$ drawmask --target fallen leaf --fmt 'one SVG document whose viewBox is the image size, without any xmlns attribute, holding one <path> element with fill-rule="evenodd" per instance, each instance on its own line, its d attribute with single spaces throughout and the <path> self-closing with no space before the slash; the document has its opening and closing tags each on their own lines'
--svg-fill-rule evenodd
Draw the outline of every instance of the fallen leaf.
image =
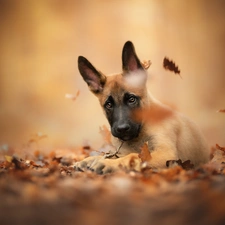
<svg viewBox="0 0 225 225">
<path fill-rule="evenodd" d="M 192 169 L 194 168 L 194 164 L 192 164 L 190 160 L 187 160 L 183 162 L 182 161 L 181 159 L 177 160 L 169 160 L 166 162 L 166 166 L 168 167 L 172 167 L 177 165 L 182 167 L 183 169 L 188 170 Z"/>
<path fill-rule="evenodd" d="M 109 129 L 108 129 L 106 125 L 102 125 L 104 126 L 100 127 L 100 134 L 102 135 L 103 139 L 107 144 L 111 144 L 112 143 L 111 140 L 111 133 Z"/>
<path fill-rule="evenodd" d="M 4 156 L 7 162 L 11 163 L 12 161 L 12 156 L 4 155 L 6 156 Z"/>
<path fill-rule="evenodd" d="M 16 169 L 20 170 L 24 170 L 24 169 L 28 168 L 28 167 L 25 162 L 24 160 L 20 159 L 16 156 L 13 156 L 12 159 L 12 163 L 14 163 Z"/>
<path fill-rule="evenodd" d="M 224 152 L 225 154 L 225 147 L 222 147 L 217 144 L 216 143 L 216 148 Z"/>
</svg>

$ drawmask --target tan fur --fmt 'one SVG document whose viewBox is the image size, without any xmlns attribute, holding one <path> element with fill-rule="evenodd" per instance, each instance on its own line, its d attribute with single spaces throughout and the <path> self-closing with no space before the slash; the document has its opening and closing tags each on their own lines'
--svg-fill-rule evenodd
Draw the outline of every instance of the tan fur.
<svg viewBox="0 0 225 225">
<path fill-rule="evenodd" d="M 100 156 L 87 158 L 83 161 L 76 164 L 76 168 L 84 169 L 85 168 L 90 168 L 99 173 L 104 173 L 114 171 L 121 167 L 130 168 L 133 166 L 133 168 L 139 170 L 141 161 L 138 155 L 142 146 L 146 141 L 148 144 L 148 148 L 152 157 L 149 165 L 153 168 L 165 168 L 167 160 L 176 160 L 181 159 L 182 161 L 189 160 L 196 166 L 205 163 L 209 160 L 209 149 L 204 138 L 199 129 L 195 124 L 186 117 L 168 107 L 152 97 L 146 86 L 146 82 L 140 83 L 140 85 L 131 84 L 126 79 L 126 75 L 122 74 L 124 73 L 108 76 L 101 73 L 101 80 L 105 81 L 102 91 L 96 94 L 102 107 L 109 95 L 112 95 L 116 102 L 122 104 L 122 97 L 125 92 L 132 93 L 141 97 L 140 107 L 143 111 L 141 115 L 141 120 L 143 120 L 144 124 L 137 138 L 124 142 L 119 152 L 120 159 L 106 159 Z M 119 147 L 121 145 L 121 141 L 113 137 L 113 143 L 115 147 Z M 135 163 L 131 165 L 132 159 Z M 146 73 L 146 71 L 141 71 L 141 73 Z"/>
</svg>

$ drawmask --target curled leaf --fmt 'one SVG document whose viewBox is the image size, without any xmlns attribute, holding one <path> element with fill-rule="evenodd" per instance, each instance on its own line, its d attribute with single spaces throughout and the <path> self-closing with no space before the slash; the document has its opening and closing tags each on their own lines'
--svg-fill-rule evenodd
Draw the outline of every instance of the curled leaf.
<svg viewBox="0 0 225 225">
<path fill-rule="evenodd" d="M 150 60 L 143 60 L 143 62 L 141 63 L 144 69 L 147 70 L 151 65 L 152 64 Z"/>
</svg>

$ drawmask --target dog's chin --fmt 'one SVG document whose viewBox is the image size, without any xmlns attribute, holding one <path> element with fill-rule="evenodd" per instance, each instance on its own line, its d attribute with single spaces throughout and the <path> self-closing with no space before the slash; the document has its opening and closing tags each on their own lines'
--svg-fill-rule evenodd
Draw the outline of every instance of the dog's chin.
<svg viewBox="0 0 225 225">
<path fill-rule="evenodd" d="M 122 141 L 130 141 L 134 139 L 136 137 L 132 137 L 124 136 L 125 137 L 118 138 Z"/>
<path fill-rule="evenodd" d="M 138 137 L 138 134 L 134 134 L 130 135 L 127 134 L 123 135 L 112 135 L 115 137 L 121 140 L 122 141 L 130 141 Z"/>
</svg>

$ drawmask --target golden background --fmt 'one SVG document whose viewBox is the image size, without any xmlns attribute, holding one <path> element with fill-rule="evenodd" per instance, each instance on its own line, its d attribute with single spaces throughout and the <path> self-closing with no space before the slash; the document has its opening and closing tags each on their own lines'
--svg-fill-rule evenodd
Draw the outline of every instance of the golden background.
<svg viewBox="0 0 225 225">
<path fill-rule="evenodd" d="M 220 144 L 225 146 L 225 114 L 215 112 L 225 107 L 225 1 L 193 0 L 188 1 L 172 0 L 126 0 L 120 1 L 86 0 L 82 1 L 56 0 L 40 0 L 36 1 L 22 0 L 0 0 L 0 7 L 0 145 L 8 144 L 17 148 L 27 142 L 34 133 L 41 132 L 49 136 L 43 142 L 43 148 L 70 147 L 81 145 L 87 142 L 98 148 L 102 143 L 98 128 L 107 122 L 95 96 L 90 93 L 77 68 L 77 56 L 82 55 L 89 59 L 96 67 L 107 74 L 121 72 L 121 53 L 124 43 L 128 40 L 134 42 L 139 59 L 150 59 L 152 64 L 149 70 L 149 87 L 153 95 L 162 101 L 174 106 L 180 111 L 190 117 L 200 126 L 208 140 L 210 145 Z M 162 64 L 165 55 L 174 60 L 181 70 L 182 79 L 178 76 L 163 69 Z M 80 94 L 75 101 L 65 98 L 65 93 L 76 94 L 79 89 Z"/>
</svg>

